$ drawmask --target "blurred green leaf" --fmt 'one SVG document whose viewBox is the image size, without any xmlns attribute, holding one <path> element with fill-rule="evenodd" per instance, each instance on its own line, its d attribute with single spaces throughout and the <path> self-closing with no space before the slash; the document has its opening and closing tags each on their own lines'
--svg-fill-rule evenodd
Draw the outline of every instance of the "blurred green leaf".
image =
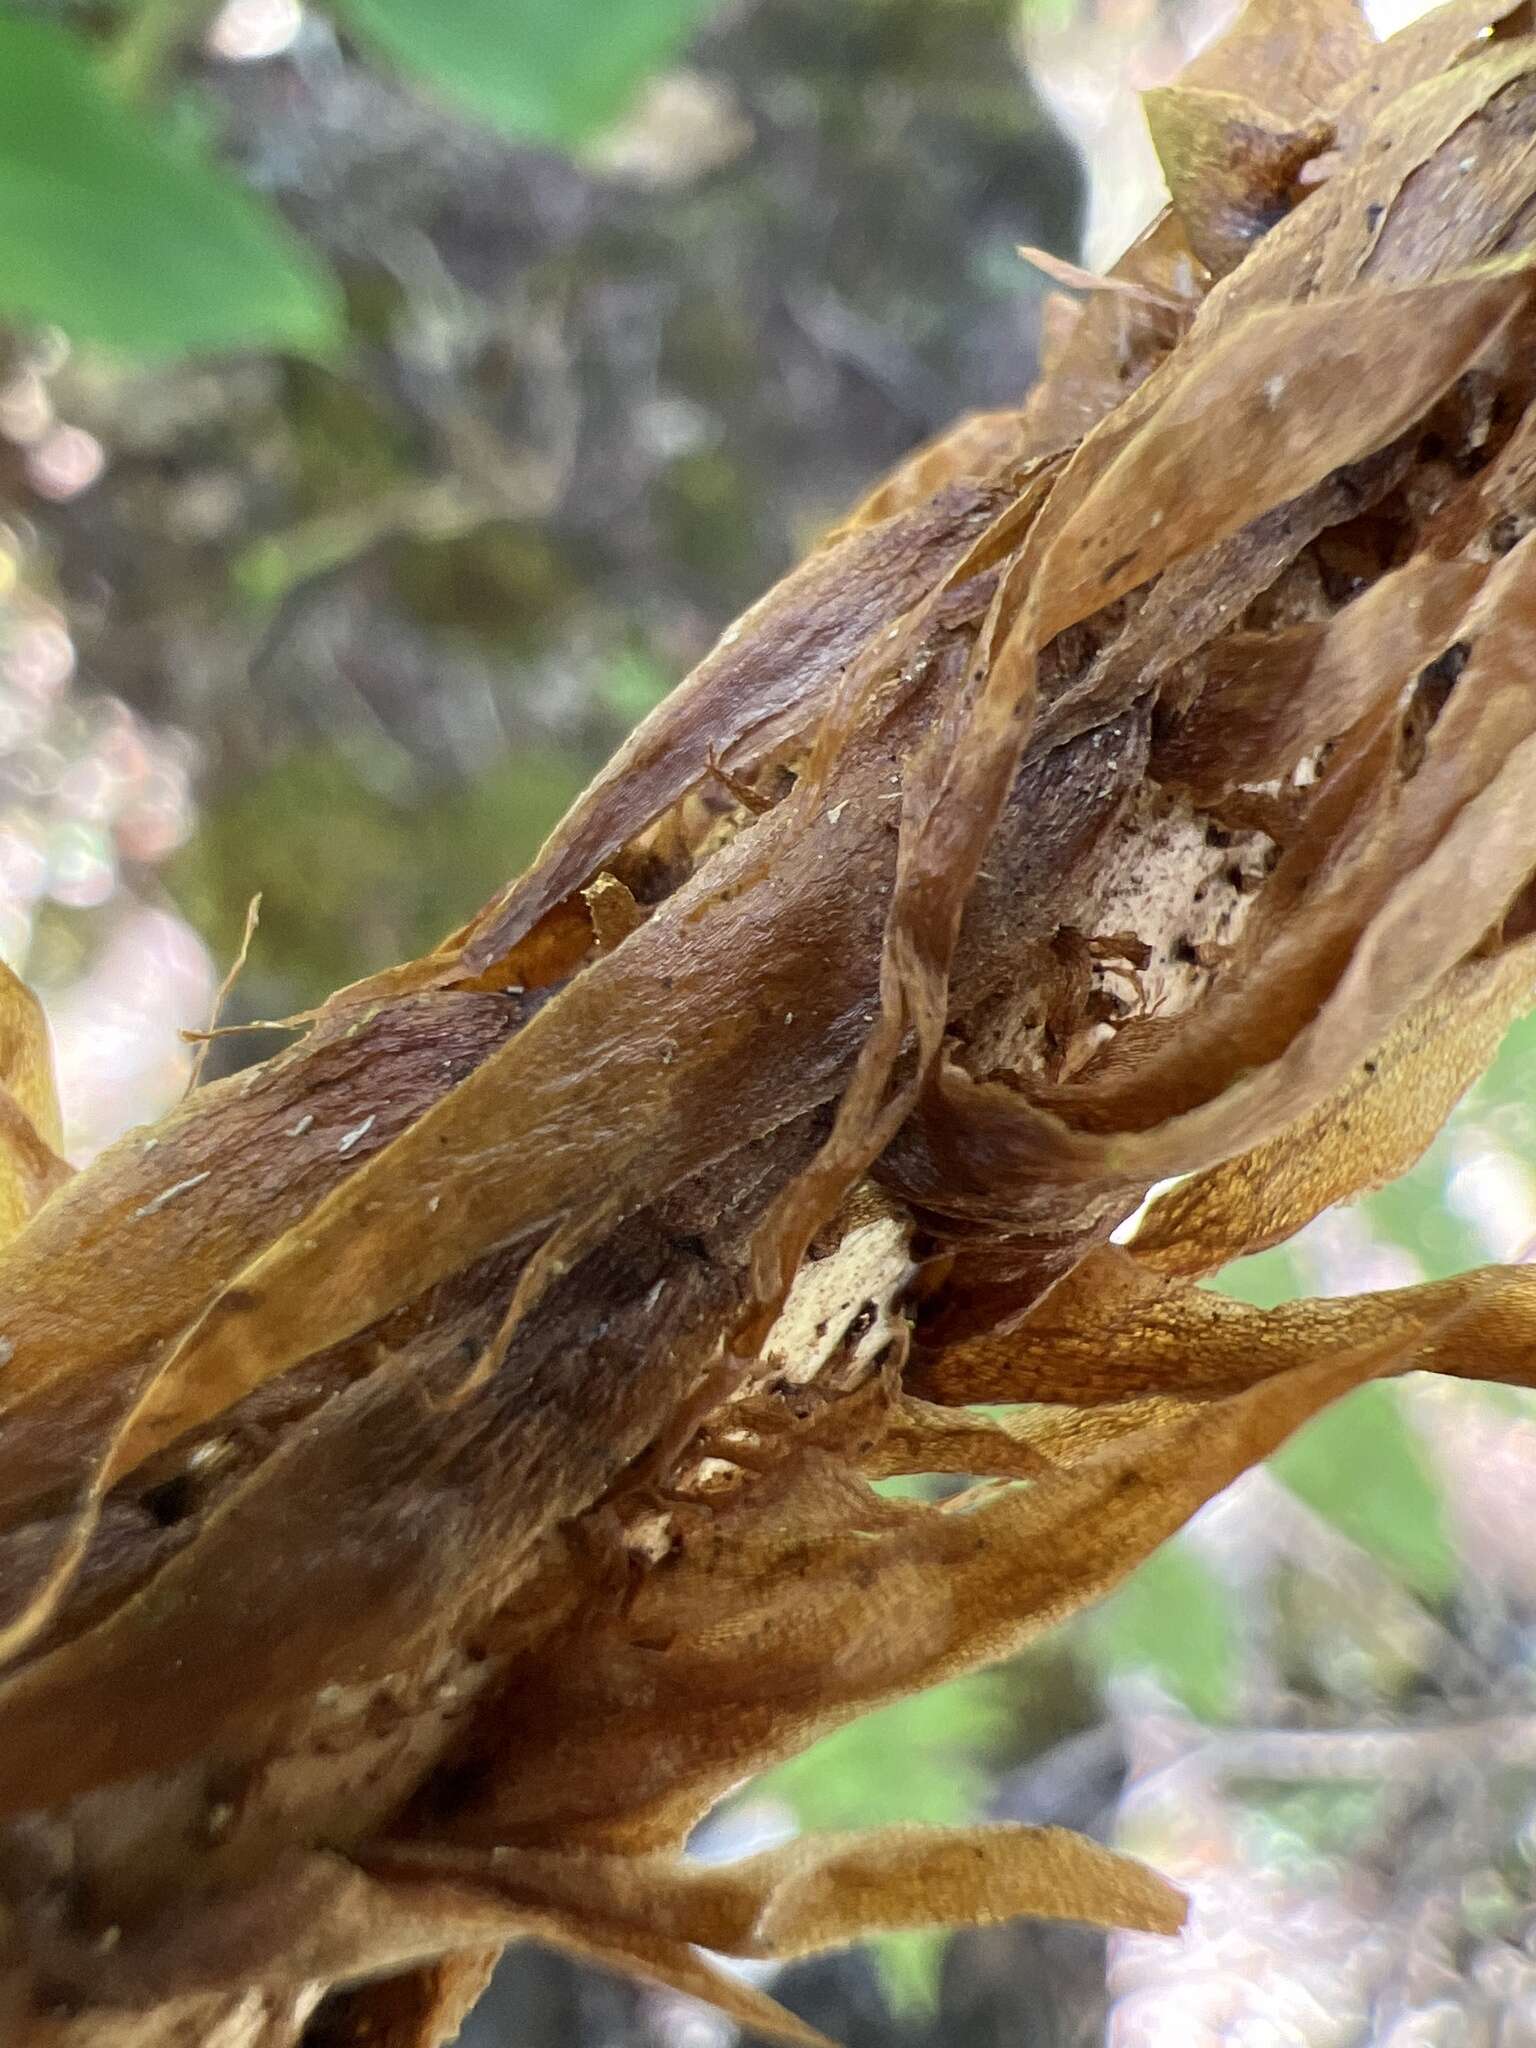
<svg viewBox="0 0 1536 2048">
<path fill-rule="evenodd" d="M 1426 1599 L 1439 1603 L 1451 1593 L 1458 1577 L 1455 1550 L 1448 1531 L 1440 1493 L 1396 1388 L 1378 1384 L 1360 1389 L 1310 1423 L 1273 1458 L 1270 1469 L 1301 1498 Z"/>
<path fill-rule="evenodd" d="M 999 1682 L 984 1673 L 905 1699 L 840 1728 L 756 1782 L 753 1793 L 784 1799 L 807 1829 L 832 1830 L 908 1821 L 937 1825 L 958 1823 L 972 1817 L 987 1788 L 986 1753 L 1007 1733 L 1008 1713 Z"/>
<path fill-rule="evenodd" d="M 1283 1245 L 1234 1261 L 1209 1282 L 1213 1291 L 1260 1308 L 1273 1308 L 1296 1299 L 1304 1291 L 1296 1257 L 1289 1247 Z"/>
<path fill-rule="evenodd" d="M 631 649 L 620 652 L 599 684 L 599 695 L 605 707 L 628 726 L 638 724 L 670 691 L 673 679 L 642 650 Z"/>
<path fill-rule="evenodd" d="M 1425 1279 L 1444 1279 L 1479 1263 L 1487 1254 L 1474 1229 L 1447 1204 L 1446 1191 L 1455 1163 L 1456 1144 L 1453 1132 L 1442 1131 L 1422 1158 L 1400 1179 L 1368 1195 L 1359 1206 L 1372 1236 L 1400 1247 L 1412 1255 Z"/>
<path fill-rule="evenodd" d="M 714 0 L 547 0 L 342 0 L 341 11 L 362 37 L 394 61 L 506 133 L 529 140 L 568 145 L 577 142 L 622 114 L 645 78 L 667 60 L 714 5 Z"/>
<path fill-rule="evenodd" d="M 115 98 L 99 78 L 87 47 L 53 25 L 0 9 L 0 314 L 15 320 L 58 325 L 73 337 L 144 356 L 250 346 L 320 349 L 339 333 L 339 296 L 333 283 L 279 220 L 191 143 L 184 122 L 176 135 L 152 127 Z"/>
<path fill-rule="evenodd" d="M 1502 1099 L 1531 1100 L 1536 1073 L 1536 1011 L 1515 1020 L 1504 1036 L 1494 1061 L 1475 1088 L 1473 1100 L 1481 1106 Z"/>
<path fill-rule="evenodd" d="M 1240 1642 L 1232 1595 L 1185 1540 L 1176 1538 L 1153 1553 L 1108 1602 L 1088 1618 L 1084 1631 L 1090 1653 L 1105 1672 L 1150 1672 L 1165 1691 L 1203 1721 L 1220 1722 L 1234 1716 L 1238 1694 Z"/>
<path fill-rule="evenodd" d="M 874 1937 L 871 1943 L 873 1958 L 882 1988 L 895 2015 L 914 2021 L 935 2016 L 939 2010 L 941 1975 L 944 1953 L 950 1938 L 949 1929 L 916 1929 Z"/>
<path fill-rule="evenodd" d="M 1378 1384 L 1358 1391 L 1312 1422 L 1270 1461 L 1270 1469 L 1306 1502 L 1422 1596 L 1438 1603 L 1456 1583 L 1455 1548 L 1447 1529 L 1440 1491 L 1395 1388 Z M 1365 1210 L 1375 1231 L 1413 1251 L 1434 1278 L 1473 1262 L 1444 1203 L 1445 1153 L 1439 1143 L 1404 1179 L 1370 1197 Z M 1233 1263 L 1213 1283 L 1215 1290 L 1259 1307 L 1274 1307 L 1310 1292 L 1306 1272 L 1291 1249 L 1282 1247 Z"/>
</svg>

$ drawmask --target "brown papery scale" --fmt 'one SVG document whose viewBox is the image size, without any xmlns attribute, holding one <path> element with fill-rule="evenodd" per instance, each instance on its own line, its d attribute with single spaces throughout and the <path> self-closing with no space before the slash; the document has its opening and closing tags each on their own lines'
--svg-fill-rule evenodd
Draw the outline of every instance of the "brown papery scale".
<svg viewBox="0 0 1536 2048">
<path fill-rule="evenodd" d="M 0 2039 L 27 2048 L 296 2048 L 323 2000 L 325 2042 L 420 2048 L 449 2039 L 505 1940 L 531 1936 L 711 2000 L 743 2024 L 790 2041 L 816 2037 L 702 1952 L 779 1959 L 884 1928 L 1042 1914 L 1171 1933 L 1183 1903 L 1154 1872 L 1069 1833 L 1013 1827 L 811 1838 L 723 1867 L 684 1859 L 688 1830 L 731 1787 L 859 1713 L 1003 1655 L 1115 1584 L 1205 1501 L 1346 1389 L 1412 1367 L 1536 1384 L 1536 1271 L 1498 1268 L 1387 1295 L 1250 1309 L 1196 1283 L 1415 1160 L 1536 989 L 1536 308 L 1536 37 L 1525 9 L 1458 0 L 1379 47 L 1344 0 L 1263 0 L 1149 108 L 1173 201 L 1100 288 L 1066 270 L 1042 382 L 1016 410 L 967 421 L 889 478 L 651 717 L 554 834 L 533 868 L 427 958 L 338 993 L 278 1058 L 210 1088 L 68 1179 L 34 1004 L 5 992 L 0 1389 Z M 937 1471 L 1011 1480 L 938 1504 L 876 1493 L 874 1478 Z M 1127 1244 L 1110 1236 L 1167 1179 Z"/>
</svg>

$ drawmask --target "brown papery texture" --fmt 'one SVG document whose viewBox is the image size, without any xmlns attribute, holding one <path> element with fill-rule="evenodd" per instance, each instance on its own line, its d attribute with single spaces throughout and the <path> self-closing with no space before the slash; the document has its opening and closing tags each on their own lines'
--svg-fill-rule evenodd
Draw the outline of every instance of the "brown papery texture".
<svg viewBox="0 0 1536 2048">
<path fill-rule="evenodd" d="M 1008 1827 L 811 1839 L 721 1868 L 687 1860 L 688 1831 L 734 1785 L 859 1713 L 1003 1655 L 1114 1585 L 1204 1502 L 1350 1387 L 1411 1367 L 1536 1385 L 1536 1272 L 1498 1268 L 1400 1293 L 1253 1310 L 1198 1283 L 1413 1162 L 1536 992 L 1536 38 L 1527 9 L 1456 1 L 1380 47 L 1344 0 L 1262 1 L 1148 109 L 1173 200 L 1105 281 L 1058 262 L 1044 378 L 1016 409 L 962 422 L 875 490 L 642 727 L 522 875 L 428 957 L 339 992 L 286 1049 L 68 1176 L 37 1006 L 10 980 L 0 1002 L 0 2039 L 31 2048 L 298 2048 L 322 2005 L 325 2042 L 425 2048 L 450 2038 L 502 1942 L 534 1937 L 698 1996 L 785 2041 L 816 2037 L 710 1954 L 772 1960 L 886 1928 L 1043 1914 L 1172 1934 L 1183 1903 L 1154 1872 L 1069 1834 Z M 985 1480 L 943 1503 L 881 1494 L 876 1479 L 930 1472 Z"/>
</svg>

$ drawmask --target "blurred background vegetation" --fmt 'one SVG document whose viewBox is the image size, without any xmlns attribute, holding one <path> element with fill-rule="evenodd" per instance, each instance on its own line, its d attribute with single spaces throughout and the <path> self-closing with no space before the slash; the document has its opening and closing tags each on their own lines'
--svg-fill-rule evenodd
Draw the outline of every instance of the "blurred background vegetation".
<svg viewBox="0 0 1536 2048">
<path fill-rule="evenodd" d="M 439 938 L 515 870 L 621 736 L 883 467 L 962 410 L 1016 397 L 1032 377 L 1040 289 L 1016 244 L 1104 262 L 1158 203 L 1133 91 L 1168 75 L 1223 11 L 1218 0 L 55 0 L 51 0 L 0 2 L 0 949 L 49 1003 L 75 1158 L 166 1107 L 187 1086 L 189 1047 L 258 890 L 263 920 L 231 1014 L 278 1017 Z M 1536 2047 L 1536 1417 L 1523 1397 L 1413 1383 L 1356 1395 L 1214 1506 L 1103 1609 L 1004 1670 L 877 1714 L 741 1794 L 700 1832 L 699 1854 L 735 1854 L 798 1828 L 997 1814 L 1087 1827 L 1152 1856 L 1194 1893 L 1194 1931 L 1177 1945 L 1024 1925 L 822 1959 L 778 1974 L 777 1995 L 853 2048 L 1045 2048 Z M 1254 1301 L 1392 1285 L 1524 1253 L 1536 1235 L 1535 1028 L 1526 1024 L 1416 1171 L 1220 1282 Z M 463 2047 L 715 2048 L 726 2024 L 527 1949 L 509 1956 Z M 221 1040 L 209 1072 L 260 1055 L 260 1039 Z"/>
<path fill-rule="evenodd" d="M 131 4 L 0 11 L 0 311 L 19 324 L 0 401 L 0 476 L 18 503 L 12 561 L 97 690 L 129 708 L 163 757 L 166 727 L 196 738 L 195 772 L 176 741 L 161 766 L 178 799 L 150 851 L 154 899 L 173 905 L 221 958 L 234 948 L 252 892 L 265 891 L 262 931 L 238 999 L 250 1015 L 281 1015 L 435 940 L 514 871 L 624 732 L 882 468 L 968 403 L 1004 401 L 1030 380 L 1038 287 L 1014 251 L 1019 240 L 1073 247 L 1084 203 L 1078 161 L 1015 58 L 1012 0 L 357 0 L 302 12 L 296 0 L 131 0 Z M 114 916 L 110 876 L 95 865 L 90 906 L 45 886 L 0 940 L 46 988 L 71 979 Z M 110 828 L 43 846 L 46 862 L 114 865 L 144 895 L 133 834 L 76 810 L 67 821 Z"/>
</svg>

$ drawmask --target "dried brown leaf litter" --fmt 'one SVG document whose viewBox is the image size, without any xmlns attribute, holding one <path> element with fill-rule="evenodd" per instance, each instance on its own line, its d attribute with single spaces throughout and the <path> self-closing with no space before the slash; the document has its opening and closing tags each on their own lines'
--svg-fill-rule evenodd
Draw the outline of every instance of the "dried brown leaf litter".
<svg viewBox="0 0 1536 2048">
<path fill-rule="evenodd" d="M 37 1008 L 16 983 L 0 990 L 0 2038 L 38 2048 L 294 2048 L 324 2000 L 326 2040 L 421 2048 L 450 2036 L 501 1942 L 528 1934 L 687 1991 L 790 2041 L 809 2032 L 705 1954 L 772 1959 L 886 1927 L 1040 1913 L 1172 1931 L 1181 1902 L 1152 1872 L 1074 1837 L 1018 1827 L 811 1839 L 722 1869 L 684 1858 L 687 1831 L 732 1785 L 855 1714 L 1001 1655 L 1111 1586 L 1213 1494 L 1350 1386 L 1412 1367 L 1536 1384 L 1536 1274 L 1499 1268 L 1400 1293 L 1252 1310 L 1197 1281 L 1411 1163 L 1536 990 L 1536 34 L 1528 9 L 1455 3 L 1377 48 L 1344 0 L 1262 1 L 1150 109 L 1173 201 L 1105 282 L 1059 264 L 1043 380 L 1018 410 L 966 421 L 883 484 L 643 726 L 522 877 L 428 958 L 337 994 L 291 1048 L 67 1177 Z M 877 1494 L 873 1478 L 929 1471 L 999 1480 L 940 1505 Z M 1125 1246 L 1110 1234 L 1171 1177 Z"/>
</svg>

